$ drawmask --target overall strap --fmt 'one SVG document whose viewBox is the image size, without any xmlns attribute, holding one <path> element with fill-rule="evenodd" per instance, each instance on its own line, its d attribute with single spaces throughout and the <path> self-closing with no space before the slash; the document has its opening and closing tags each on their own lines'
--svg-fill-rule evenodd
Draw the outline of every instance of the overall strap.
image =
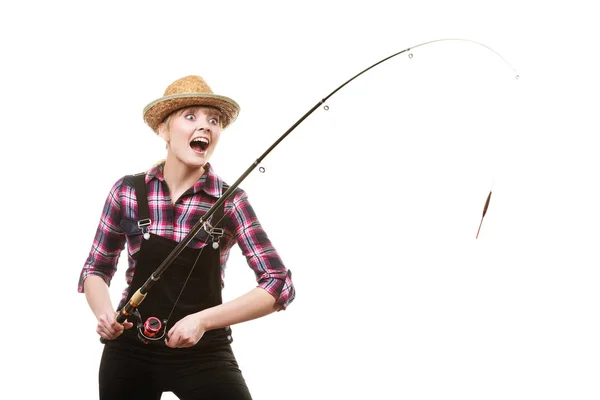
<svg viewBox="0 0 600 400">
<path fill-rule="evenodd" d="M 134 184 L 138 208 L 138 220 L 137 224 L 144 234 L 144 238 L 149 240 L 149 229 L 148 227 L 151 223 L 150 215 L 147 196 L 147 192 L 145 180 L 145 172 L 143 173 L 138 173 L 133 176 Z"/>
<path fill-rule="evenodd" d="M 219 241 L 225 231 L 221 228 L 223 224 L 222 219 L 223 221 L 225 206 L 225 202 L 223 202 L 222 206 L 216 210 L 212 217 L 212 223 L 214 220 L 214 224 L 211 224 L 211 228 L 209 233 L 212 239 L 212 247 L 216 250 L 219 246 Z M 223 183 L 222 194 L 227 190 L 229 186 Z"/>
</svg>

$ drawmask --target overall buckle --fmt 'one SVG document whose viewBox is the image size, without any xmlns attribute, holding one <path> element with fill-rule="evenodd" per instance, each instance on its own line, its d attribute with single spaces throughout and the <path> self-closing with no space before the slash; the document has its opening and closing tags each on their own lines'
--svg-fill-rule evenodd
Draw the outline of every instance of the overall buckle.
<svg viewBox="0 0 600 400">
<path fill-rule="evenodd" d="M 139 220 L 137 223 L 138 227 L 143 233 L 143 235 L 144 239 L 148 240 L 150 237 L 149 230 L 148 226 L 152 223 L 150 218 L 146 218 L 146 219 Z"/>
<path fill-rule="evenodd" d="M 219 246 L 219 242 L 225 231 L 221 228 L 212 228 L 209 233 L 210 233 L 213 242 L 212 245 L 213 249 L 217 249 Z"/>
</svg>

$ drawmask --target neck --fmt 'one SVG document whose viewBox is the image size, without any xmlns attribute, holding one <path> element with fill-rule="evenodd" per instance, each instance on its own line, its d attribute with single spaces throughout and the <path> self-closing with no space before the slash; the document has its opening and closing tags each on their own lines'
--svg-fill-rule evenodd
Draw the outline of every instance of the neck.
<svg viewBox="0 0 600 400">
<path fill-rule="evenodd" d="M 163 175 L 171 193 L 172 201 L 175 202 L 179 197 L 182 194 L 196 183 L 204 173 L 204 167 L 190 167 L 182 163 L 174 157 L 167 157 L 163 171 Z"/>
</svg>

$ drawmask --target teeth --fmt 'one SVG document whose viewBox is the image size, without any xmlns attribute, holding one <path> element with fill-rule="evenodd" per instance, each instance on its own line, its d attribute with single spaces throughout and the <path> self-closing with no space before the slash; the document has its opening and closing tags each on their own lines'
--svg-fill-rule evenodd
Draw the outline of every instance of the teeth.
<svg viewBox="0 0 600 400">
<path fill-rule="evenodd" d="M 194 142 L 199 142 L 208 144 L 209 142 L 207 138 L 201 137 L 200 138 L 196 138 L 191 141 Z"/>
</svg>

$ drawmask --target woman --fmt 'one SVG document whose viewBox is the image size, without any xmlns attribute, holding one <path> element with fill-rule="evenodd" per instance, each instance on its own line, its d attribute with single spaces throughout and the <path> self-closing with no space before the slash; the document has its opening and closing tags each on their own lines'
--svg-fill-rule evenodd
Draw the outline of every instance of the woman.
<svg viewBox="0 0 600 400">
<path fill-rule="evenodd" d="M 106 343 L 100 364 L 99 385 L 101 399 L 159 399 L 163 391 L 170 391 L 182 399 L 251 399 L 250 394 L 231 349 L 231 325 L 257 318 L 285 308 L 294 300 L 295 292 L 291 279 L 291 271 L 287 270 L 259 222 L 244 191 L 237 188 L 209 220 L 210 227 L 199 232 L 154 285 L 138 308 L 141 318 L 155 317 L 146 321 L 145 330 L 134 328 L 131 318 L 122 325 L 116 321 L 116 314 L 110 299 L 108 288 L 122 250 L 127 244 L 128 252 L 127 286 L 116 310 L 121 309 L 197 222 L 226 190 L 226 184 L 216 175 L 208 162 L 219 140 L 222 131 L 235 120 L 239 112 L 239 105 L 230 98 L 215 94 L 200 76 L 187 76 L 172 83 L 161 97 L 144 108 L 144 120 L 167 144 L 167 159 L 143 174 L 125 176 L 116 182 L 109 193 L 90 253 L 80 275 L 79 291 L 84 292 L 97 321 L 97 332 Z M 256 275 L 258 286 L 236 299 L 222 304 L 221 295 L 225 266 L 231 247 L 237 243 Z"/>
</svg>

